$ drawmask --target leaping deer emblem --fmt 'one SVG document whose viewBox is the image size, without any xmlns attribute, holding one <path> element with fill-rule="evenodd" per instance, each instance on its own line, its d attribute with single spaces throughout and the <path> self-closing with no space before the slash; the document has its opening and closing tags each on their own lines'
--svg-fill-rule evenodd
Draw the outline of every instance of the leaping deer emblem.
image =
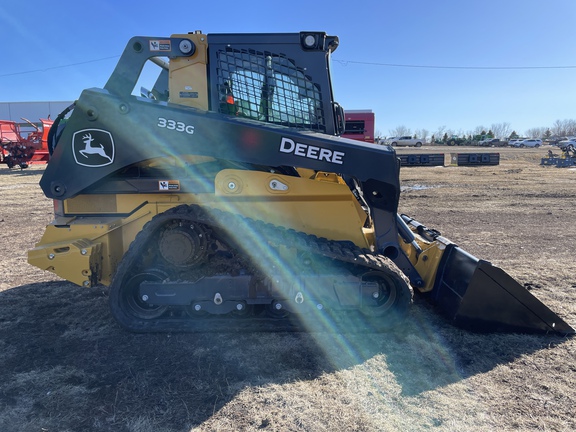
<svg viewBox="0 0 576 432">
<path fill-rule="evenodd" d="M 94 140 L 89 132 L 82 137 L 82 141 L 84 142 L 85 146 L 84 150 L 79 150 L 80 154 L 87 158 L 89 154 L 96 154 L 107 159 L 112 163 L 112 158 L 107 155 L 102 144 L 99 144 L 100 147 L 92 147 L 91 144 Z"/>
</svg>

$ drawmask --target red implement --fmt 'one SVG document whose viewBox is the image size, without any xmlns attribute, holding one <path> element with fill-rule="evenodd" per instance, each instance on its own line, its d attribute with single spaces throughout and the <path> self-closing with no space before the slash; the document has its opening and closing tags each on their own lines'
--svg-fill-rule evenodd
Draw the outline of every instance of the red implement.
<svg viewBox="0 0 576 432">
<path fill-rule="evenodd" d="M 23 119 L 36 129 L 25 137 L 22 135 L 19 124 L 13 121 L 0 120 L 0 163 L 4 163 L 10 168 L 16 167 L 25 168 L 34 163 L 47 163 L 49 156 L 47 137 L 53 121 L 49 119 L 40 119 L 41 126 L 38 126 L 27 119 Z"/>
</svg>

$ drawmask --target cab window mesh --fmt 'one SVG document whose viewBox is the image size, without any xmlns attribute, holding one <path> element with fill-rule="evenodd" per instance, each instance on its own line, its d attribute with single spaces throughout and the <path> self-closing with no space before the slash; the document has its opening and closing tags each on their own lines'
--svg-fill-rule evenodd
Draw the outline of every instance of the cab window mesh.
<svg viewBox="0 0 576 432">
<path fill-rule="evenodd" d="M 220 101 L 220 112 L 249 118 L 265 122 L 312 130 L 325 131 L 325 117 L 322 107 L 322 99 L 320 90 L 303 71 L 295 65 L 293 61 L 281 55 L 254 51 L 228 49 L 217 52 L 217 85 Z"/>
</svg>

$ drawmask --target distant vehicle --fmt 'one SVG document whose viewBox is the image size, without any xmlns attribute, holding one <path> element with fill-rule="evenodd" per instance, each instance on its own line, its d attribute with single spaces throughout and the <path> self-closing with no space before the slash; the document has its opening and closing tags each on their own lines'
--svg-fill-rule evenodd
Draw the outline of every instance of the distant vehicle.
<svg viewBox="0 0 576 432">
<path fill-rule="evenodd" d="M 497 146 L 502 146 L 506 145 L 506 142 L 501 140 L 497 138 L 488 138 L 478 142 L 479 147 L 480 146 L 488 147 Z"/>
<path fill-rule="evenodd" d="M 452 135 L 451 137 L 446 140 L 446 145 L 451 146 L 458 146 L 467 145 L 471 143 L 464 137 L 459 137 L 456 135 Z"/>
<path fill-rule="evenodd" d="M 519 140 L 513 143 L 512 146 L 515 147 L 530 147 L 537 148 L 541 146 L 542 144 L 542 140 L 540 139 L 525 139 L 523 140 Z"/>
<path fill-rule="evenodd" d="M 551 145 L 558 145 L 560 141 L 566 140 L 570 138 L 569 137 L 563 136 L 552 136 L 548 138 L 543 141 Z"/>
<path fill-rule="evenodd" d="M 557 146 L 561 148 L 568 147 L 569 145 L 576 146 L 576 137 L 572 137 L 568 138 L 558 142 L 557 145 Z"/>
<path fill-rule="evenodd" d="M 411 136 L 402 136 L 398 137 L 387 138 L 384 143 L 388 145 L 395 146 L 408 146 L 421 147 L 426 140 L 414 138 Z"/>
<path fill-rule="evenodd" d="M 518 138 L 520 139 L 511 139 L 508 141 L 508 145 L 511 147 L 514 147 L 515 145 L 515 143 L 525 140 L 522 138 Z"/>
</svg>

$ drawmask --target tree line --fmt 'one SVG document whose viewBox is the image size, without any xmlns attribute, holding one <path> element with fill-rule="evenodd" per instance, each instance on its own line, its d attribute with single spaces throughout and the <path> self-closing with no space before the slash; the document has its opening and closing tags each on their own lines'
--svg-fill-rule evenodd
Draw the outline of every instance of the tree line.
<svg viewBox="0 0 576 432">
<path fill-rule="evenodd" d="M 536 127 L 528 129 L 521 135 L 511 128 L 511 124 L 506 122 L 492 124 L 489 128 L 482 125 L 478 126 L 472 130 L 467 131 L 450 129 L 446 126 L 440 126 L 437 130 L 432 132 L 426 129 L 416 129 L 413 131 L 408 127 L 401 125 L 389 130 L 389 137 L 402 136 L 411 136 L 425 140 L 429 142 L 436 141 L 441 141 L 451 137 L 459 138 L 471 141 L 489 138 L 498 138 L 503 140 L 507 140 L 517 138 L 536 138 L 545 139 L 556 137 L 576 136 L 576 119 L 566 119 L 564 120 L 556 120 L 553 125 L 546 127 Z M 383 137 L 380 132 L 376 131 L 376 137 Z"/>
</svg>

